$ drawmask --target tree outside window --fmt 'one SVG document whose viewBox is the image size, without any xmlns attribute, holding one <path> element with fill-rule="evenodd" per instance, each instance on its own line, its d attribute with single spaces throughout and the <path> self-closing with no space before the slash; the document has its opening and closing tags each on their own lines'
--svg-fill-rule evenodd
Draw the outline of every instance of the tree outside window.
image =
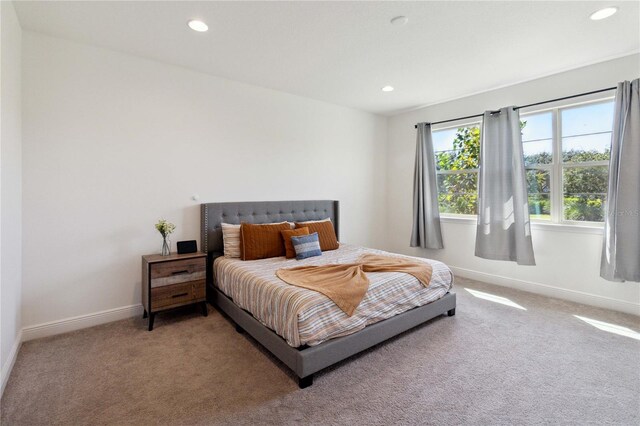
<svg viewBox="0 0 640 426">
<path fill-rule="evenodd" d="M 608 166 L 613 116 L 613 102 L 608 100 L 563 108 L 557 108 L 542 112 L 522 115 L 521 125 L 529 204 L 529 210 L 532 220 L 539 220 L 570 223 L 575 221 L 584 222 L 604 222 L 606 197 L 608 181 Z M 464 215 L 477 215 L 478 173 L 481 135 L 480 122 L 469 125 L 456 128 L 433 131 L 433 138 L 436 161 L 440 212 L 445 214 Z"/>
</svg>

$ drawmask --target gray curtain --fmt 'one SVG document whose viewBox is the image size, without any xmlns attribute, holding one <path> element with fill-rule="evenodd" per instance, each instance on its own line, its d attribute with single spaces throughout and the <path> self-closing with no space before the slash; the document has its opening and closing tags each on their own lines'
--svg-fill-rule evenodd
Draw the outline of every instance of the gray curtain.
<svg viewBox="0 0 640 426">
<path fill-rule="evenodd" d="M 627 81 L 618 84 L 615 101 L 615 108 L 611 148 L 608 189 L 607 212 L 605 224 L 600 276 L 611 281 L 640 281 L 640 79 L 636 79 L 631 82 Z"/>
<path fill-rule="evenodd" d="M 410 243 L 411 247 L 419 247 L 431 249 L 440 249 L 444 247 L 441 233 L 439 212 L 435 161 L 431 130 L 431 125 L 427 123 L 418 123 L 417 128 L 416 155 L 415 162 L 414 181 L 413 218 L 413 228 Z"/>
<path fill-rule="evenodd" d="M 486 259 L 514 261 L 521 265 L 535 265 L 531 236 L 527 194 L 519 112 L 508 106 L 495 113 L 485 112 L 483 122 L 480 160 L 478 214 L 475 255 Z"/>
</svg>

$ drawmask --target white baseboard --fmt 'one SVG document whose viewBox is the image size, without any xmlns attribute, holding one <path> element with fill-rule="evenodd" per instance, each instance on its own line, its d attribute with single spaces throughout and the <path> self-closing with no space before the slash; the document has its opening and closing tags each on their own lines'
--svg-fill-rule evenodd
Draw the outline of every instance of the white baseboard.
<svg viewBox="0 0 640 426">
<path fill-rule="evenodd" d="M 22 341 L 27 341 L 39 338 L 51 336 L 81 329 L 124 319 L 143 314 L 143 308 L 141 304 L 133 305 L 116 308 L 93 313 L 40 324 L 22 328 Z"/>
<path fill-rule="evenodd" d="M 640 304 L 579 291 L 562 288 L 540 283 L 516 279 L 493 274 L 453 266 L 449 266 L 456 276 L 472 279 L 502 286 L 514 288 L 525 291 L 551 297 L 567 300 L 574 302 L 622 312 L 635 315 L 640 315 Z"/>
<path fill-rule="evenodd" d="M 12 370 L 17 358 L 18 353 L 22 343 L 22 332 L 20 331 L 16 337 L 14 344 L 5 363 L 2 366 L 0 374 L 1 381 L 0 388 L 0 397 L 2 396 L 9 379 Z"/>
</svg>

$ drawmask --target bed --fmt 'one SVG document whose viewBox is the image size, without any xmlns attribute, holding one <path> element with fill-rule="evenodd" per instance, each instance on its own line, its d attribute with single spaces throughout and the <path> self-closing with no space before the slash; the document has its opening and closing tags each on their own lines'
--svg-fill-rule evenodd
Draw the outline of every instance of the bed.
<svg viewBox="0 0 640 426">
<path fill-rule="evenodd" d="M 326 297 L 313 291 L 286 284 L 275 277 L 275 269 L 299 266 L 301 261 L 288 260 L 283 257 L 251 261 L 224 258 L 221 223 L 267 223 L 283 221 L 303 221 L 330 218 L 339 238 L 339 202 L 330 200 L 211 203 L 201 204 L 201 246 L 207 254 L 207 300 L 226 314 L 236 324 L 236 330 L 247 332 L 296 374 L 302 389 L 313 384 L 313 374 L 329 366 L 442 314 L 455 315 L 456 296 L 451 290 L 453 278 L 449 269 L 440 262 L 422 259 L 432 265 L 433 272 L 431 284 L 425 289 L 410 275 L 399 273 L 378 273 L 369 275 L 371 283 L 367 294 L 353 316 L 347 317 Z M 322 256 L 305 260 L 306 264 L 349 263 L 363 253 L 385 253 L 377 250 L 342 244 L 338 250 L 323 252 Z"/>
</svg>

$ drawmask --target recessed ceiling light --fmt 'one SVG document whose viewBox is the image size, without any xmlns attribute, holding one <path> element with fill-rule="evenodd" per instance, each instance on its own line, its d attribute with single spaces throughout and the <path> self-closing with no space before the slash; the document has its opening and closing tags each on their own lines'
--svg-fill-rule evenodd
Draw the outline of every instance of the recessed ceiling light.
<svg viewBox="0 0 640 426">
<path fill-rule="evenodd" d="M 618 7 L 606 7 L 595 12 L 590 15 L 590 19 L 593 20 L 601 20 L 609 17 L 613 15 L 618 11 Z"/>
<path fill-rule="evenodd" d="M 399 26 L 405 25 L 408 21 L 408 18 L 405 16 L 399 16 L 392 18 L 391 21 L 390 21 L 392 25 Z"/>
<path fill-rule="evenodd" d="M 394 90 L 394 87 L 390 86 L 384 86 L 381 90 L 384 92 L 390 92 Z"/>
<path fill-rule="evenodd" d="M 204 22 L 197 20 L 191 20 L 188 22 L 188 26 L 193 30 L 199 32 L 205 32 L 208 30 L 208 26 Z"/>
</svg>

